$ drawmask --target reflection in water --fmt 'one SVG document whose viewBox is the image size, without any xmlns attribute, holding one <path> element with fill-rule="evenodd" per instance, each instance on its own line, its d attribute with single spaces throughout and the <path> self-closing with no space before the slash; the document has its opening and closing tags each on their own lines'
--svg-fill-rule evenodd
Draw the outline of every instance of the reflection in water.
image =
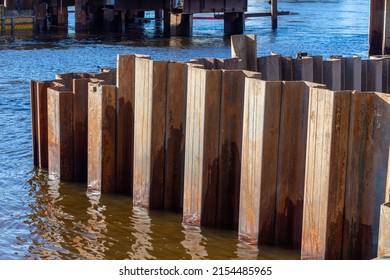
<svg viewBox="0 0 390 280">
<path fill-rule="evenodd" d="M 131 227 L 135 230 L 131 233 L 136 239 L 134 244 L 131 247 L 132 251 L 128 252 L 130 259 L 140 260 L 151 259 L 157 259 L 150 254 L 153 250 L 152 241 L 151 243 L 152 238 L 150 234 L 152 234 L 151 227 L 151 220 L 148 214 L 148 210 L 144 208 L 136 206 L 133 206 L 132 214 L 130 218 L 131 222 Z"/>
<path fill-rule="evenodd" d="M 233 231 L 225 231 L 212 228 L 204 228 L 182 225 L 182 218 L 180 214 L 147 209 L 132 205 L 131 197 L 112 194 L 96 194 L 86 193 L 86 186 L 82 184 L 66 183 L 55 180 L 50 180 L 46 172 L 36 170 L 33 176 L 28 182 L 28 206 L 24 211 L 25 215 L 20 218 L 26 230 L 18 232 L 7 250 L 16 253 L 17 258 L 28 259 L 160 259 L 278 259 L 299 258 L 299 252 L 269 248 L 262 249 L 242 243 L 237 243 L 237 233 Z M 9 223 L 2 221 L 2 225 Z"/>
<path fill-rule="evenodd" d="M 201 233 L 201 228 L 198 227 L 185 225 L 183 223 L 183 228 L 185 229 L 181 232 L 183 232 L 185 236 L 185 241 L 184 239 L 181 243 L 185 249 L 186 253 L 190 255 L 192 260 L 197 260 L 206 259 L 208 255 L 206 248 L 202 245 L 205 243 L 205 239 Z"/>
<path fill-rule="evenodd" d="M 57 206 L 57 203 L 61 201 L 61 196 L 59 192 L 59 180 L 49 180 L 45 174 L 38 171 L 36 176 L 30 180 L 31 187 L 29 195 L 35 198 L 35 202 L 28 204 L 32 211 L 28 216 L 29 219 L 24 222 L 28 225 L 30 231 L 29 236 L 23 237 L 19 237 L 19 242 L 24 242 L 28 244 L 28 250 L 29 254 L 24 257 L 35 259 L 60 259 L 62 254 L 67 254 L 67 251 L 59 245 L 65 242 L 63 234 L 64 220 L 73 220 L 73 217 L 65 213 L 62 208 Z"/>
<path fill-rule="evenodd" d="M 237 246 L 236 255 L 237 253 L 237 259 L 241 259 L 252 260 L 258 259 L 259 250 L 257 246 L 241 241 L 238 241 Z"/>
<path fill-rule="evenodd" d="M 105 206 L 100 206 L 100 194 L 87 193 L 88 198 L 91 205 L 86 209 L 86 213 L 88 218 L 85 224 L 81 221 L 74 224 L 76 231 L 81 234 L 76 235 L 72 240 L 72 246 L 78 250 L 81 259 L 105 259 L 105 251 L 107 250 L 106 241 L 106 236 L 107 226 L 105 220 L 106 218 L 104 214 Z"/>
</svg>

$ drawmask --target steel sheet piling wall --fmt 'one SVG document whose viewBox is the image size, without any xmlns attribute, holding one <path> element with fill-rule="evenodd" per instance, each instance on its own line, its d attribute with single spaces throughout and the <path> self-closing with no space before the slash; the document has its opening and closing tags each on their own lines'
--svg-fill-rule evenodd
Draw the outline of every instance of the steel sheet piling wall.
<svg viewBox="0 0 390 280">
<path fill-rule="evenodd" d="M 369 93 L 353 92 L 350 121 L 350 129 L 348 155 L 348 163 L 345 204 L 343 258 L 348 259 L 369 259 L 375 257 L 377 252 L 378 238 L 379 217 L 380 205 L 385 203 L 387 178 L 388 155 L 388 151 L 390 144 L 390 133 L 386 128 L 390 115 L 390 95 L 379 93 Z"/>
<path fill-rule="evenodd" d="M 53 86 L 53 83 L 50 81 L 43 82 L 39 81 L 35 83 L 37 87 L 36 90 L 36 104 L 35 102 L 36 107 L 37 121 L 36 125 L 38 138 L 38 148 L 39 152 L 38 159 L 38 166 L 42 168 L 48 168 L 48 129 L 47 125 L 48 120 L 47 116 L 48 116 L 47 92 L 49 87 Z"/>
<path fill-rule="evenodd" d="M 241 240 L 256 244 L 274 244 L 275 232 L 275 223 L 276 193 L 278 166 L 277 161 L 279 134 L 281 92 L 282 86 L 282 82 L 267 82 L 251 78 L 245 79 L 245 89 L 243 118 L 242 151 L 240 185 L 239 222 L 238 233 Z"/>
<path fill-rule="evenodd" d="M 220 118 L 220 110 L 221 88 L 222 70 L 206 70 L 193 67 L 188 67 L 186 119 L 185 168 L 184 173 L 184 190 L 183 213 L 183 220 L 185 224 L 194 225 L 215 225 L 216 215 L 216 202 L 218 175 L 218 137 Z"/>
<path fill-rule="evenodd" d="M 164 199 L 164 208 L 176 211 L 181 211 L 183 206 L 184 165 L 185 137 L 185 116 L 186 98 L 187 76 L 187 64 L 176 62 L 170 62 L 168 66 L 167 97 L 166 120 L 166 135 L 165 146 L 166 150 L 165 155 L 165 176 Z"/>
<path fill-rule="evenodd" d="M 342 246 L 345 188 L 347 161 L 347 155 L 349 123 L 351 92 L 333 92 L 323 89 L 311 89 L 309 103 L 309 116 L 307 146 L 303 225 L 301 259 L 342 259 Z"/>
<path fill-rule="evenodd" d="M 74 104 L 73 113 L 74 111 L 74 158 L 78 160 L 74 160 L 74 181 L 81 182 L 86 182 L 87 178 L 87 174 L 88 168 L 87 169 L 88 146 L 88 83 L 92 80 L 87 78 L 82 79 L 74 79 L 73 82 Z"/>
<path fill-rule="evenodd" d="M 323 65 L 324 77 L 323 81 L 326 86 L 330 89 L 336 91 L 338 91 L 342 89 L 342 63 L 341 59 L 328 59 L 330 60 L 323 61 Z"/>
<path fill-rule="evenodd" d="M 360 57 L 356 56 L 352 57 L 347 57 L 345 61 L 345 90 L 356 90 L 360 91 L 362 87 L 362 75 L 361 77 L 362 69 L 362 61 Z"/>
<path fill-rule="evenodd" d="M 39 154 L 37 125 L 38 119 L 39 118 L 37 114 L 37 82 L 32 80 L 31 82 L 30 80 L 30 90 L 31 122 L 32 140 L 32 144 L 33 162 L 34 166 L 39 166 Z"/>
<path fill-rule="evenodd" d="M 262 79 L 269 81 L 278 81 L 282 80 L 281 56 L 277 55 L 271 55 L 267 56 L 258 58 L 257 63 L 257 67 L 258 71 L 262 74 Z"/>
<path fill-rule="evenodd" d="M 303 57 L 295 59 L 292 60 L 293 78 L 293 80 L 300 81 L 307 81 L 312 82 L 314 81 L 313 70 L 313 57 L 304 56 Z"/>
<path fill-rule="evenodd" d="M 279 133 L 278 171 L 276 205 L 275 242 L 278 245 L 285 245 L 299 247 L 301 243 L 302 227 L 302 219 L 304 186 L 304 182 L 306 151 L 306 144 L 309 91 L 309 86 L 303 82 L 284 82 L 282 87 L 281 104 L 280 128 Z"/>
<path fill-rule="evenodd" d="M 304 57 L 297 59 L 275 55 L 253 60 L 267 81 L 260 80 L 261 74 L 239 70 L 242 57 L 226 60 L 210 58 L 193 60 L 188 63 L 150 60 L 147 56 L 126 55 L 118 57 L 118 70 L 99 74 L 71 73 L 56 75 L 61 81 L 31 82 L 31 104 L 34 165 L 44 166 L 46 138 L 47 162 L 50 174 L 66 181 L 84 181 L 87 172 L 88 191 L 133 193 L 134 203 L 146 207 L 183 211 L 183 224 L 238 228 L 239 238 L 253 243 L 300 247 L 303 259 L 364 259 L 374 257 L 378 249 L 380 205 L 385 201 L 389 191 L 388 177 L 390 133 L 385 129 L 390 117 L 390 98 L 388 94 L 352 92 L 353 87 L 359 87 L 386 90 L 388 81 L 382 74 L 388 71 L 387 59 L 373 59 L 362 61 L 359 57 L 325 60 L 320 57 Z M 323 85 L 300 81 L 276 81 L 280 79 L 310 79 L 325 82 L 331 90 L 325 90 Z M 116 74 L 116 86 L 102 85 L 114 81 Z M 337 91 L 345 87 L 350 91 Z"/>
<path fill-rule="evenodd" d="M 66 88 L 49 88 L 47 92 L 47 109 L 48 113 L 47 117 L 48 121 L 48 157 L 49 161 L 48 168 L 49 176 L 66 181 L 73 181 L 73 166 L 74 162 L 73 143 L 73 91 L 66 91 Z"/>
<path fill-rule="evenodd" d="M 89 192 L 115 192 L 116 181 L 115 176 L 116 124 L 116 87 L 113 85 L 105 85 L 89 83 L 88 96 L 88 106 L 91 110 L 88 110 L 88 181 L 87 183 Z"/>
<path fill-rule="evenodd" d="M 217 226 L 225 228 L 232 228 L 236 229 L 238 225 L 239 215 L 240 180 L 241 168 L 241 154 L 242 140 L 243 118 L 243 107 L 245 92 L 245 78 L 250 77 L 260 79 L 261 75 L 260 73 L 237 70 L 231 71 L 222 71 L 222 85 L 221 106 L 220 123 L 219 146 L 218 186 L 217 193 Z"/>
<path fill-rule="evenodd" d="M 140 205 L 145 207 L 160 208 L 164 208 L 165 158 L 165 148 L 167 88 L 167 77 L 168 61 L 156 61 L 140 58 L 136 58 L 135 102 L 134 137 L 134 169 L 133 202 L 136 205 Z"/>
<path fill-rule="evenodd" d="M 240 69 L 252 71 L 257 71 L 257 48 L 256 35 L 232 35 L 231 38 L 231 54 L 232 58 L 240 58 L 242 62 Z"/>
<path fill-rule="evenodd" d="M 116 84 L 118 93 L 117 96 L 117 127 L 116 162 L 116 176 L 117 182 L 116 191 L 122 193 L 132 194 L 133 188 L 133 169 L 134 147 L 134 118 L 135 92 L 135 58 L 140 57 L 148 58 L 150 56 L 136 55 L 118 55 L 117 60 L 117 75 Z"/>
<path fill-rule="evenodd" d="M 117 123 L 116 166 L 116 176 L 117 184 L 116 188 L 117 192 L 132 194 L 133 174 L 133 155 L 134 133 L 134 92 L 135 70 L 135 55 L 118 55 L 117 60 L 117 92 Z"/>
</svg>

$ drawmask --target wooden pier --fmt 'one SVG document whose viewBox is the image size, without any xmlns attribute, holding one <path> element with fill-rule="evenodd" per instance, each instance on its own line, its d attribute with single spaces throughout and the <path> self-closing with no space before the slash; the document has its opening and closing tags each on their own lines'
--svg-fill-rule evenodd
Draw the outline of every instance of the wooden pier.
<svg viewBox="0 0 390 280">
<path fill-rule="evenodd" d="M 128 26 L 133 22 L 140 18 L 144 18 L 145 11 L 155 11 L 155 18 L 163 19 L 164 23 L 164 34 L 174 36 L 192 36 L 193 24 L 193 15 L 199 13 L 218 13 L 224 21 L 224 31 L 225 35 L 242 34 L 245 28 L 245 13 L 248 7 L 248 0 L 220 0 L 216 1 L 210 0 L 151 0 L 139 1 L 117 0 L 107 0 L 103 1 L 99 0 L 53 0 L 49 1 L 33 0 L 7 0 L 5 3 L 5 11 L 12 13 L 18 13 L 22 11 L 31 13 L 33 17 L 33 22 L 29 21 L 17 22 L 14 28 L 19 28 L 28 24 L 34 24 L 35 28 L 41 30 L 46 28 L 48 24 L 57 27 L 66 27 L 68 24 L 68 7 L 75 6 L 75 26 L 76 32 L 83 32 L 91 30 L 100 29 L 108 31 L 125 31 Z M 276 0 L 271 0 L 270 13 L 254 14 L 250 16 L 270 16 L 272 19 L 272 27 L 277 28 L 277 16 L 286 14 L 286 12 L 278 13 Z M 11 19 L 5 22 L 5 29 L 12 25 Z"/>
<path fill-rule="evenodd" d="M 108 69 L 101 73 L 70 73 L 57 75 L 53 81 L 31 81 L 31 101 L 34 165 L 49 169 L 49 174 L 63 180 L 84 182 L 88 191 L 126 193 L 133 196 L 133 203 L 144 207 L 182 212 L 184 225 L 210 226 L 237 230 L 240 239 L 251 243 L 300 248 L 302 259 L 369 259 L 389 253 L 388 239 L 389 219 L 388 214 L 389 188 L 389 159 L 390 131 L 386 128 L 390 118 L 389 77 L 386 73 L 390 57 L 363 59 L 359 57 L 336 57 L 328 58 L 299 55 L 297 58 L 273 55 L 258 58 L 255 50 L 256 38 L 251 36 L 232 36 L 232 58 L 221 59 L 211 58 L 196 59 L 186 62 L 156 61 L 146 55 L 119 55 L 117 69 Z"/>
</svg>

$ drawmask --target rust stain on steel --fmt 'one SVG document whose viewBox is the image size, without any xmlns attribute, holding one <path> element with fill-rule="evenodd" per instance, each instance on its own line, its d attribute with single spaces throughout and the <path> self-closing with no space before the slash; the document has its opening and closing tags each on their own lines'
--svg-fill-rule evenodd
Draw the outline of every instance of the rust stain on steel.
<svg viewBox="0 0 390 280">
<path fill-rule="evenodd" d="M 164 201 L 164 208 L 176 211 L 182 211 L 183 203 L 184 173 L 185 134 L 184 128 L 185 124 L 186 85 L 187 83 L 187 66 L 183 63 L 170 62 L 168 65 L 167 97 L 166 120 L 166 141 L 165 146 L 166 150 L 165 157 L 165 172 Z"/>
<path fill-rule="evenodd" d="M 135 86 L 135 59 L 138 57 L 148 58 L 148 56 L 136 55 L 118 55 L 117 60 L 117 75 L 116 82 L 118 95 L 117 96 L 117 135 L 116 154 L 117 182 L 116 191 L 122 193 L 133 194 L 133 184 L 134 180 L 133 175 L 134 147 L 134 112 L 135 98 L 134 94 Z"/>
<path fill-rule="evenodd" d="M 149 169 L 150 167 L 150 207 L 162 209 L 164 206 L 165 168 L 165 137 L 166 131 L 167 89 L 168 67 L 169 61 L 153 61 L 153 73 L 152 80 L 153 78 L 152 99 L 152 112 L 150 128 L 151 130 L 151 148 L 150 153 L 151 159 Z"/>
<path fill-rule="evenodd" d="M 73 92 L 66 91 L 66 88 L 57 87 L 57 88 L 48 88 L 47 100 L 48 104 L 47 108 L 48 110 L 48 131 L 49 175 L 50 176 L 66 181 L 73 181 L 74 162 L 73 145 Z"/>
<path fill-rule="evenodd" d="M 75 159 L 74 170 L 74 177 L 75 181 L 82 182 L 86 182 L 87 178 L 87 174 L 88 166 L 87 168 L 88 146 L 88 84 L 90 81 L 90 79 L 85 78 L 83 79 L 73 79 L 74 105 L 74 155 Z"/>
<path fill-rule="evenodd" d="M 36 84 L 37 88 L 36 89 L 36 105 L 37 123 L 38 149 L 39 149 L 38 156 L 39 163 L 38 166 L 42 168 L 48 168 L 48 130 L 47 125 L 48 119 L 47 96 L 47 91 L 49 87 L 53 86 L 53 83 L 50 81 L 37 81 Z"/>
<path fill-rule="evenodd" d="M 32 142 L 33 162 L 34 166 L 39 166 L 39 156 L 38 137 L 37 124 L 38 120 L 37 109 L 37 82 L 35 81 L 30 81 L 30 94 L 31 118 L 32 138 Z"/>
<path fill-rule="evenodd" d="M 93 192 L 114 192 L 116 183 L 115 172 L 115 152 L 116 120 L 116 86 L 104 86 L 99 84 L 89 83 L 88 105 L 89 109 L 88 114 L 88 191 Z"/>
<path fill-rule="evenodd" d="M 377 239 L 379 228 L 380 205 L 385 202 L 387 177 L 387 171 L 388 149 L 390 145 L 390 134 L 385 128 L 388 121 L 389 105 L 389 98 L 386 94 L 374 93 L 366 93 L 354 92 L 352 99 L 351 130 L 349 148 L 349 154 L 346 197 L 344 229 L 344 239 L 343 258 L 352 259 L 370 259 L 376 256 L 378 243 Z"/>
<path fill-rule="evenodd" d="M 251 78 L 253 79 L 246 79 L 245 92 L 242 150 L 240 202 L 239 235 L 241 239 L 250 240 L 251 243 L 270 244 L 274 244 L 274 232 L 275 224 L 277 169 L 280 110 L 281 82 L 267 82 Z"/>
<path fill-rule="evenodd" d="M 303 82 L 284 82 L 282 89 L 280 130 L 278 167 L 276 220 L 275 237 L 276 244 L 281 245 L 288 245 L 300 248 L 301 244 L 303 212 L 303 202 L 305 175 L 306 145 L 308 111 L 309 87 Z"/>
</svg>

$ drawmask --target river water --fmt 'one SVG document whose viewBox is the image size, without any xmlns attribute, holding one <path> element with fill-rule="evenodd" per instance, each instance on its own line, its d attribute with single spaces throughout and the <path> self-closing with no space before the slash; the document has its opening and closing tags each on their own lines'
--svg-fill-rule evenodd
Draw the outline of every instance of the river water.
<svg viewBox="0 0 390 280">
<path fill-rule="evenodd" d="M 132 206 L 130 197 L 118 195 L 87 196 L 84 185 L 72 184 L 49 180 L 45 171 L 34 168 L 32 162 L 29 84 L 30 79 L 42 80 L 53 79 L 55 74 L 67 72 L 97 72 L 100 66 L 115 67 L 117 54 L 137 53 L 151 55 L 153 59 L 187 60 L 192 58 L 209 57 L 225 58 L 230 56 L 230 39 L 223 36 L 223 20 L 194 20 L 194 36 L 190 38 L 165 38 L 162 33 L 162 23 L 152 21 L 136 26 L 124 34 L 75 34 L 74 25 L 70 24 L 69 30 L 61 34 L 50 33 L 34 34 L 27 32 L 0 35 L 0 259 L 294 259 L 299 258 L 299 252 L 282 248 L 250 246 L 237 241 L 237 234 L 233 231 L 188 227 L 181 225 L 181 215 L 176 213 L 148 210 Z M 259 56 L 273 52 L 285 55 L 293 55 L 298 52 L 307 52 L 312 55 L 353 55 L 368 56 L 368 42 L 369 0 L 309 1 L 279 0 L 279 10 L 290 11 L 292 15 L 279 17 L 279 28 L 272 32 L 270 18 L 251 18 L 246 20 L 246 33 L 257 35 Z M 249 1 L 249 12 L 269 11 L 268 1 Z"/>
</svg>

